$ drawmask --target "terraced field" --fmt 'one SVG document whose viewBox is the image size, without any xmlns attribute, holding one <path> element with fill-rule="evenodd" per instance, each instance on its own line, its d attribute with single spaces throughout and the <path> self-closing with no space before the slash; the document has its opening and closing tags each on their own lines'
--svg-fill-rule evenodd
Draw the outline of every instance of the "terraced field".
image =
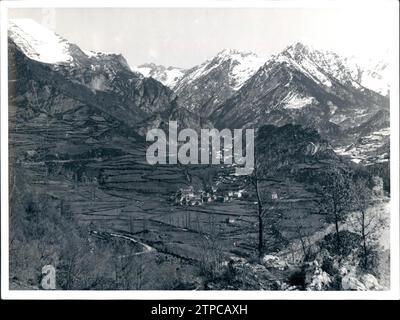
<svg viewBox="0 0 400 320">
<path fill-rule="evenodd" d="M 162 252 L 186 259 L 194 260 L 198 259 L 198 251 L 205 237 L 215 237 L 227 256 L 250 256 L 255 254 L 257 234 L 255 197 L 251 196 L 246 199 L 235 199 L 222 203 L 216 201 L 196 206 L 185 206 L 177 205 L 170 199 L 179 189 L 188 187 L 201 180 L 207 169 L 198 166 L 188 167 L 166 165 L 162 166 L 149 166 L 144 159 L 144 148 L 140 148 L 125 155 L 107 159 L 89 158 L 78 160 L 24 161 L 20 163 L 32 187 L 51 196 L 54 200 L 62 203 L 78 221 L 93 230 L 132 236 L 137 240 Z M 314 202 L 316 196 L 304 190 L 304 185 L 290 181 L 275 181 L 264 186 L 275 190 L 283 197 L 270 205 L 269 215 L 274 218 L 277 229 L 281 230 L 282 236 L 289 241 L 298 237 L 299 228 L 306 234 L 311 234 L 325 225 L 323 216 L 319 215 Z M 220 168 L 217 175 L 213 177 L 215 183 L 232 178 L 229 174 L 229 168 Z M 240 178 L 233 178 L 239 180 L 231 185 L 232 191 L 244 185 Z M 48 170 L 50 164 L 57 169 Z M 251 186 L 244 186 L 252 193 Z"/>
</svg>

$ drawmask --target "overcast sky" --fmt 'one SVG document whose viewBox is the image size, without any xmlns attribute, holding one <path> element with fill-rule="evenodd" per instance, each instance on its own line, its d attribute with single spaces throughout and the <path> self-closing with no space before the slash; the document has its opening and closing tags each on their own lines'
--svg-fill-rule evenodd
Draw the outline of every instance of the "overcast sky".
<svg viewBox="0 0 400 320">
<path fill-rule="evenodd" d="M 153 62 L 168 66 L 191 67 L 204 61 L 225 48 L 231 48 L 254 52 L 263 58 L 276 53 L 292 43 L 301 41 L 311 44 L 316 48 L 332 50 L 342 54 L 376 58 L 382 57 L 392 44 L 388 40 L 390 34 L 394 32 L 394 19 L 389 19 L 387 9 L 361 7 L 357 9 L 219 9 L 205 9 L 201 8 L 181 9 L 168 8 L 146 9 L 123 8 L 115 9 L 67 9 L 63 8 L 51 9 L 9 9 L 9 18 L 31 18 L 49 27 L 71 42 L 79 45 L 82 49 L 106 52 L 122 53 L 131 65 Z"/>
</svg>

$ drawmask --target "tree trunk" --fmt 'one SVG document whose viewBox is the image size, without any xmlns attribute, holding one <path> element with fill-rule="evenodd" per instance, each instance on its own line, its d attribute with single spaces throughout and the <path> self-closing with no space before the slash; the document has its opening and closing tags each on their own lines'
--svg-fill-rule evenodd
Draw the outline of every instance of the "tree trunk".
<svg viewBox="0 0 400 320">
<path fill-rule="evenodd" d="M 255 150 L 254 165 L 254 178 L 253 182 L 255 189 L 257 199 L 258 211 L 258 254 L 260 259 L 261 259 L 264 252 L 264 234 L 263 218 L 264 220 L 263 213 L 263 206 L 260 194 L 259 187 L 258 165 L 257 162 L 257 150 Z"/>
<path fill-rule="evenodd" d="M 335 221 L 335 228 L 337 252 L 339 255 L 340 256 L 341 251 L 341 247 L 339 229 L 339 215 L 336 204 L 335 199 L 333 205 L 333 210 Z"/>
<path fill-rule="evenodd" d="M 300 230 L 300 227 L 298 227 L 298 233 L 302 248 L 304 256 L 304 260 L 307 261 L 309 257 L 307 256 L 309 256 L 307 250 L 306 245 L 303 238 L 302 234 Z"/>
<path fill-rule="evenodd" d="M 364 254 L 363 261 L 364 268 L 366 268 L 368 263 L 367 259 L 368 259 L 367 255 L 368 257 L 366 242 L 365 225 L 365 211 L 361 211 L 362 217 L 362 232 L 363 246 L 363 250 Z"/>
<path fill-rule="evenodd" d="M 339 230 L 339 218 L 337 212 L 335 212 L 335 225 L 336 239 L 337 251 L 339 255 L 341 251 L 341 244 Z"/>
<path fill-rule="evenodd" d="M 258 210 L 258 222 L 259 226 L 258 231 L 258 254 L 260 258 L 262 257 L 263 253 L 263 242 L 264 244 L 263 235 L 263 208 L 260 195 L 259 193 L 258 180 L 258 178 L 255 183 L 256 194 L 257 198 Z"/>
<path fill-rule="evenodd" d="M 259 257 L 262 258 L 263 252 L 263 220 L 261 216 L 259 214 L 259 238 L 258 249 Z"/>
</svg>

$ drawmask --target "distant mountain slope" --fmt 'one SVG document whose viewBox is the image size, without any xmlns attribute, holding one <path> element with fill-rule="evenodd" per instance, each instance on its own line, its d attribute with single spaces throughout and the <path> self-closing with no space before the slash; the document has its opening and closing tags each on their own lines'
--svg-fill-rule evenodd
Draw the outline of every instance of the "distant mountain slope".
<svg viewBox="0 0 400 320">
<path fill-rule="evenodd" d="M 301 43 L 297 43 L 288 47 L 283 54 L 295 61 L 311 74 L 317 74 L 319 68 L 332 77 L 338 80 L 344 85 L 351 85 L 361 90 L 364 88 L 374 91 L 384 96 L 388 95 L 389 87 L 388 63 L 382 60 L 380 61 L 368 60 L 364 61 L 353 56 L 349 57 L 341 56 L 333 52 L 318 50 L 310 46 L 305 45 Z"/>
<path fill-rule="evenodd" d="M 215 107 L 222 103 L 236 92 L 261 66 L 266 61 L 259 58 L 254 54 L 249 52 L 246 53 L 235 50 L 223 50 L 213 58 L 187 71 L 183 77 L 179 79 L 174 89 L 179 98 L 180 104 L 189 110 L 199 113 L 202 117 L 207 117 L 214 111 Z"/>
<path fill-rule="evenodd" d="M 216 126 L 222 128 L 260 127 L 265 124 L 271 124 L 279 126 L 290 123 L 299 124 L 303 126 L 315 128 L 322 136 L 339 145 L 348 141 L 348 129 L 360 126 L 363 122 L 367 121 L 379 111 L 384 110 L 389 111 L 389 100 L 377 93 L 361 86 L 352 79 L 352 73 L 342 64 L 337 56 L 332 54 L 336 61 L 328 63 L 331 59 L 318 52 L 299 44 L 287 48 L 279 55 L 271 57 L 266 64 L 257 71 L 234 95 L 219 106 L 211 116 Z"/>
<path fill-rule="evenodd" d="M 350 157 L 357 163 L 361 162 L 367 164 L 379 163 L 388 161 L 390 157 L 390 115 L 388 111 L 383 109 L 377 112 L 366 121 L 355 127 L 349 128 L 346 132 L 347 138 L 343 145 L 334 150 L 339 154 Z"/>
<path fill-rule="evenodd" d="M 35 96 L 32 87 L 39 93 L 45 94 L 46 90 L 54 90 L 82 104 L 95 108 L 131 128 L 136 132 L 144 133 L 143 128 L 150 126 L 155 123 L 146 123 L 147 120 L 158 114 L 164 120 L 171 119 L 172 114 L 186 114 L 182 119 L 182 125 L 190 124 L 199 129 L 198 117 L 177 105 L 176 96 L 171 90 L 152 78 L 146 78 L 139 73 L 132 71 L 123 55 L 86 52 L 31 20 L 11 20 L 11 26 L 9 34 L 10 44 L 10 58 L 15 57 L 17 61 L 13 65 L 18 83 L 18 89 L 31 100 Z M 57 107 L 58 112 L 69 109 L 60 98 Z M 49 56 L 55 58 L 50 60 Z M 138 127 L 139 123 L 143 127 Z"/>
</svg>

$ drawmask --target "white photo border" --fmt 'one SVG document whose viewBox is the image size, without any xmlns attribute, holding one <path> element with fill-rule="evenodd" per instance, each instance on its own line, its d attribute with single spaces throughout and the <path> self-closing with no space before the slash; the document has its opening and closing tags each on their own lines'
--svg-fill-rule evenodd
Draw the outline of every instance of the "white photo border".
<svg viewBox="0 0 400 320">
<path fill-rule="evenodd" d="M 292 300 L 325 300 L 329 299 L 342 300 L 389 300 L 400 299 L 399 258 L 399 197 L 394 195 L 399 195 L 399 50 L 399 2 L 395 0 L 379 1 L 366 0 L 362 1 L 295 0 L 270 1 L 250 0 L 214 0 L 194 1 L 172 0 L 165 1 L 159 0 L 110 1 L 104 0 L 91 1 L 87 0 L 76 1 L 60 0 L 10 1 L 6 0 L 0 3 L 1 44 L 1 83 L 1 193 L 1 299 L 47 300 L 72 299 L 114 300 L 125 299 L 148 300 L 158 299 L 173 300 L 179 299 L 190 300 L 198 299 L 209 300 L 221 299 L 228 300 L 275 300 L 279 299 Z M 142 291 L 125 291 L 121 290 L 105 291 L 91 291 L 75 290 L 71 291 L 55 290 L 9 290 L 9 233 L 8 152 L 8 45 L 7 39 L 8 9 L 13 8 L 104 8 L 108 7 L 133 8 L 304 8 L 339 8 L 343 7 L 355 9 L 361 6 L 387 6 L 393 14 L 387 19 L 393 19 L 395 27 L 390 37 L 393 42 L 393 49 L 390 63 L 392 72 L 391 78 L 390 103 L 390 154 L 391 196 L 390 233 L 390 290 L 384 291 L 261 291 L 257 290 L 241 291 L 185 291 L 181 290 L 161 291 L 150 290 Z"/>
</svg>

